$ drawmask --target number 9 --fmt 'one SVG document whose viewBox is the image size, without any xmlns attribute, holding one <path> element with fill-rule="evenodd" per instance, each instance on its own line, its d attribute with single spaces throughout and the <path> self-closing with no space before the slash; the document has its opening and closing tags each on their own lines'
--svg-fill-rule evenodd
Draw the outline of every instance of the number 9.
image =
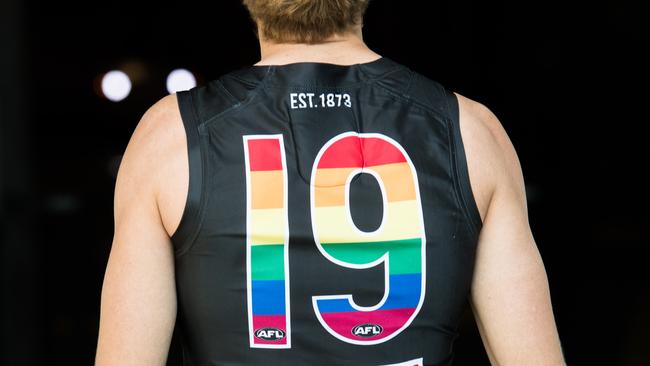
<svg viewBox="0 0 650 366">
<path fill-rule="evenodd" d="M 313 307 L 318 319 L 327 331 L 340 340 L 353 344 L 370 345 L 384 342 L 396 336 L 410 324 L 417 314 L 423 302 L 425 285 L 425 234 L 416 171 L 407 154 L 398 142 L 382 134 L 347 132 L 330 139 L 321 149 L 314 162 L 310 184 L 310 196 L 314 239 L 319 250 L 331 262 L 344 267 L 359 269 L 369 268 L 383 263 L 385 271 L 385 287 L 383 299 L 376 306 L 364 307 L 357 305 L 350 294 L 312 297 Z M 376 178 L 381 189 L 384 210 L 381 225 L 373 232 L 361 232 L 352 221 L 349 203 L 349 188 L 351 179 L 362 172 L 369 173 Z"/>
</svg>

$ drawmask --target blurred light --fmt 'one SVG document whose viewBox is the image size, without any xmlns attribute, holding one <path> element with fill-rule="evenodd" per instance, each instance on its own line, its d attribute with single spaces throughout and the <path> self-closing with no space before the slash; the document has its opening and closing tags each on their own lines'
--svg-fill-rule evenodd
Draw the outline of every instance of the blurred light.
<svg viewBox="0 0 650 366">
<path fill-rule="evenodd" d="M 118 70 L 114 70 L 106 73 L 103 77 L 101 83 L 101 88 L 102 92 L 106 98 L 114 102 L 118 102 L 126 98 L 130 93 L 132 86 L 131 80 L 129 78 L 126 73 Z"/>
<path fill-rule="evenodd" d="M 194 75 L 189 71 L 185 69 L 176 69 L 171 71 L 167 78 L 166 84 L 168 92 L 171 94 L 176 92 L 190 89 L 196 86 L 196 79 Z"/>
</svg>

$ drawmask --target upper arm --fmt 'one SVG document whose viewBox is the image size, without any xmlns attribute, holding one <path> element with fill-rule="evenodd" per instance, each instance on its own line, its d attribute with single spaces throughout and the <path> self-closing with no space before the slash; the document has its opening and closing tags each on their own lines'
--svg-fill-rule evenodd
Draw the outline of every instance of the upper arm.
<svg viewBox="0 0 650 366">
<path fill-rule="evenodd" d="M 179 129 L 175 109 L 175 95 L 170 95 L 158 102 L 145 113 L 134 132 L 123 156 L 116 182 L 114 204 L 115 231 L 102 289 L 100 323 L 96 365 L 164 365 L 172 335 L 176 314 L 176 302 L 173 249 L 161 215 L 161 206 L 170 204 L 160 199 L 169 188 L 160 183 L 179 165 L 172 159 L 165 159 L 165 155 L 178 152 L 179 140 L 185 135 L 175 136 L 173 131 Z"/>
<path fill-rule="evenodd" d="M 484 218 L 477 249 L 475 269 L 471 290 L 471 304 L 487 351 L 492 363 L 498 365 L 563 365 L 563 359 L 551 304 L 546 272 L 529 225 L 524 181 L 521 166 L 515 150 L 500 122 L 486 107 L 459 96 L 461 108 L 461 128 L 467 151 L 468 166 L 473 187 L 476 185 L 477 203 L 482 209 Z"/>
</svg>

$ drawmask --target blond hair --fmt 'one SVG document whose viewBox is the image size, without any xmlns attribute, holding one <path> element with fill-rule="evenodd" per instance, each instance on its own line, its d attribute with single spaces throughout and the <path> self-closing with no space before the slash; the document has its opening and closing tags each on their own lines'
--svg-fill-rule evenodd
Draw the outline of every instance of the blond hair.
<svg viewBox="0 0 650 366">
<path fill-rule="evenodd" d="M 244 4 L 249 11 L 253 19 L 260 27 L 262 34 L 258 35 L 266 40 L 281 43 L 319 43 L 334 35 L 346 33 L 356 26 L 360 25 L 369 0 L 243 0 Z"/>
</svg>

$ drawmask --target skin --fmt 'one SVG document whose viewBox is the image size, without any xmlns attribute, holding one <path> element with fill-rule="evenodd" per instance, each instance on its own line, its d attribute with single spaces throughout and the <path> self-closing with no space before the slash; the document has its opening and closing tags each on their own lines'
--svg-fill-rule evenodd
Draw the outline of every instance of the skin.
<svg viewBox="0 0 650 366">
<path fill-rule="evenodd" d="M 102 290 L 100 321 L 96 365 L 165 365 L 176 316 L 176 298 L 173 250 L 170 237 L 179 225 L 188 191 L 188 165 L 185 135 L 175 93 L 161 99 L 144 113 L 126 149 L 116 181 L 114 205 L 115 232 Z M 493 365 L 560 365 L 564 363 L 551 305 L 546 273 L 529 225 L 522 170 L 515 150 L 500 122 L 487 107 L 459 95 L 461 133 L 465 146 L 471 185 L 484 225 L 480 235 L 470 301 L 486 350 Z M 381 57 L 366 46 L 359 26 L 347 33 L 332 37 L 321 44 L 277 44 L 260 39 L 261 59 L 256 65 L 284 64 L 305 61 L 346 65 L 369 62 Z"/>
</svg>

